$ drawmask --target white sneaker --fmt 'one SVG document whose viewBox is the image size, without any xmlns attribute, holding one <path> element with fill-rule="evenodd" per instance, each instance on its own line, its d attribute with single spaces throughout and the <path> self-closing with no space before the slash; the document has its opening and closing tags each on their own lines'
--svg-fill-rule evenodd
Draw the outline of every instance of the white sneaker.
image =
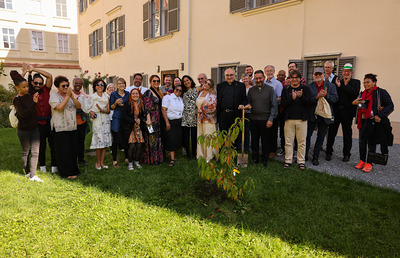
<svg viewBox="0 0 400 258">
<path fill-rule="evenodd" d="M 137 168 L 142 168 L 142 167 L 139 163 L 139 161 L 135 161 L 134 163 Z"/>
<path fill-rule="evenodd" d="M 34 181 L 41 182 L 45 182 L 39 178 L 39 177 L 35 175 L 35 176 L 29 178 L 29 180 Z"/>
<path fill-rule="evenodd" d="M 44 173 L 48 172 L 46 170 L 46 166 L 40 166 L 40 171 Z"/>
<path fill-rule="evenodd" d="M 128 170 L 134 170 L 133 164 L 132 163 L 128 163 Z"/>
<path fill-rule="evenodd" d="M 52 166 L 52 170 L 51 168 L 52 173 L 56 173 L 57 171 L 57 167 L 56 166 Z"/>
</svg>

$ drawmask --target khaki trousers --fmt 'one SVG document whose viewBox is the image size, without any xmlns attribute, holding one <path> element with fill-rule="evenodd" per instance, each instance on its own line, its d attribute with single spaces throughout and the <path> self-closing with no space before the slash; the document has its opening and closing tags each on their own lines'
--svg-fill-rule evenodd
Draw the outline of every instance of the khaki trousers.
<svg viewBox="0 0 400 258">
<path fill-rule="evenodd" d="M 202 157 L 206 158 L 208 160 L 214 158 L 217 153 L 217 150 L 213 147 L 209 147 L 207 148 L 203 145 L 199 145 L 201 144 L 197 143 L 197 158 Z M 216 124 L 210 123 L 198 123 L 197 126 L 197 134 L 198 136 L 207 134 L 211 134 L 216 131 Z"/>
<path fill-rule="evenodd" d="M 306 143 L 307 131 L 307 121 L 290 119 L 285 121 L 284 129 L 285 141 L 285 163 L 292 164 L 293 154 L 294 140 L 296 137 L 298 146 L 297 153 L 297 164 L 304 164 L 305 162 Z"/>
</svg>

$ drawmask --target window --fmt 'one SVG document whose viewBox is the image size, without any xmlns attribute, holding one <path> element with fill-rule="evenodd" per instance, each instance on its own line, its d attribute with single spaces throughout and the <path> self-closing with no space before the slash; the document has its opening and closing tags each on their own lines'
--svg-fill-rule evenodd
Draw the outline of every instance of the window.
<svg viewBox="0 0 400 258">
<path fill-rule="evenodd" d="M 123 15 L 113 20 L 107 24 L 106 31 L 106 51 L 110 51 L 121 48 L 125 45 L 125 15 Z"/>
<path fill-rule="evenodd" d="M 57 36 L 58 48 L 58 52 L 61 53 L 69 53 L 69 36 L 68 34 L 64 34 L 58 33 Z"/>
<path fill-rule="evenodd" d="M 4 28 L 2 29 L 3 39 L 3 48 L 8 49 L 16 49 L 15 37 L 14 30 L 15 29 Z"/>
<path fill-rule="evenodd" d="M 89 56 L 92 57 L 98 56 L 102 54 L 103 52 L 103 28 L 101 28 L 96 30 L 91 34 L 89 34 Z"/>
<path fill-rule="evenodd" d="M 234 70 L 236 74 L 235 80 L 240 80 L 240 76 L 244 73 L 245 73 L 246 64 L 239 65 L 239 63 L 230 63 L 228 64 L 221 64 L 217 67 L 215 67 L 211 68 L 211 77 L 214 81 L 216 84 L 221 82 L 225 81 L 225 73 L 224 75 L 226 69 L 230 68 L 234 69 Z"/>
<path fill-rule="evenodd" d="M 35 14 L 42 14 L 41 4 L 41 0 L 30 0 L 30 7 L 29 12 Z"/>
<path fill-rule="evenodd" d="M 285 1 L 287 0 L 230 0 L 230 12 L 233 13 L 237 12 L 244 11 L 260 7 L 276 3 Z"/>
<path fill-rule="evenodd" d="M 56 0 L 56 15 L 62 17 L 67 17 L 67 7 L 66 0 Z"/>
<path fill-rule="evenodd" d="M 80 13 L 84 12 L 86 10 L 87 6 L 87 0 L 79 0 L 79 9 Z"/>
<path fill-rule="evenodd" d="M 146 39 L 159 37 L 170 33 L 179 30 L 179 0 L 152 0 L 147 2 L 143 6 L 143 39 L 146 40 Z"/>
<path fill-rule="evenodd" d="M 92 3 L 97 0 L 89 0 L 90 3 Z"/>
<path fill-rule="evenodd" d="M 295 62 L 297 65 L 298 69 L 302 75 L 305 79 L 307 83 L 309 83 L 313 82 L 313 72 L 314 68 L 319 67 L 323 68 L 326 61 L 330 61 L 334 62 L 334 69 L 333 73 L 337 75 L 341 78 L 342 76 L 342 72 L 343 66 L 347 63 L 351 63 L 353 66 L 353 72 L 355 69 L 355 58 L 357 58 L 353 56 L 351 57 L 336 57 L 330 58 L 322 57 L 317 59 L 307 60 L 301 60 L 293 59 L 288 61 L 291 62 Z"/>
<path fill-rule="evenodd" d="M 31 38 L 32 50 L 35 51 L 44 51 L 44 43 L 43 32 L 41 31 L 31 31 Z"/>
<path fill-rule="evenodd" d="M 13 10 L 12 9 L 12 0 L 0 0 L 0 8 L 5 9 Z"/>
</svg>

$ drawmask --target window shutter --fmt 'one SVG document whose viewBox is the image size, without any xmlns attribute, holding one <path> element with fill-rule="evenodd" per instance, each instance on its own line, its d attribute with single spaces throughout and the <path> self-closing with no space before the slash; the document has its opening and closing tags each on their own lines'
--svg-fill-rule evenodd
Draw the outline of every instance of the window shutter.
<svg viewBox="0 0 400 258">
<path fill-rule="evenodd" d="M 270 1 L 268 0 L 257 0 L 256 3 L 256 7 L 258 7 L 266 5 L 270 3 Z"/>
<path fill-rule="evenodd" d="M 237 68 L 237 75 L 236 80 L 239 81 L 240 81 L 242 74 L 246 73 L 245 72 L 245 69 L 247 65 L 239 65 Z"/>
<path fill-rule="evenodd" d="M 297 65 L 298 69 L 301 74 L 303 78 L 305 78 L 307 83 L 308 83 L 307 80 L 308 77 L 307 72 L 307 64 L 306 62 L 308 61 L 304 60 L 292 59 L 288 61 L 291 62 L 295 62 Z"/>
<path fill-rule="evenodd" d="M 103 54 L 103 28 L 100 28 L 98 31 L 98 47 L 99 55 L 102 54 Z"/>
<path fill-rule="evenodd" d="M 149 2 L 146 2 L 143 6 L 143 40 L 145 40 L 149 39 L 149 25 Z"/>
<path fill-rule="evenodd" d="M 355 71 L 355 63 L 356 57 L 354 56 L 350 56 L 352 57 L 342 57 L 338 58 L 337 75 L 338 76 L 342 78 L 342 76 L 343 66 L 347 63 L 351 63 L 353 66 L 353 75 Z"/>
<path fill-rule="evenodd" d="M 92 57 L 93 57 L 93 34 L 91 34 L 93 33 L 89 34 L 89 56 Z"/>
<path fill-rule="evenodd" d="M 125 15 L 118 17 L 118 43 L 120 48 L 124 46 L 125 46 Z"/>
<path fill-rule="evenodd" d="M 132 74 L 130 77 L 130 84 L 128 85 L 132 86 L 133 85 L 133 81 L 134 77 Z"/>
<path fill-rule="evenodd" d="M 246 0 L 230 0 L 230 13 L 233 13 L 241 11 L 246 9 Z"/>
<path fill-rule="evenodd" d="M 171 0 L 169 1 L 168 20 L 168 32 L 172 32 L 180 30 L 179 29 L 179 0 Z"/>
<path fill-rule="evenodd" d="M 109 23 L 107 24 L 106 25 L 106 51 L 110 51 L 110 26 L 111 24 Z"/>
<path fill-rule="evenodd" d="M 143 77 L 142 82 L 142 86 L 148 88 L 148 74 L 144 74 Z"/>
<path fill-rule="evenodd" d="M 212 69 L 211 67 L 211 79 L 214 81 L 215 85 L 215 90 L 216 88 L 216 84 L 220 83 L 218 81 L 218 69 L 217 67 L 213 67 Z"/>
</svg>

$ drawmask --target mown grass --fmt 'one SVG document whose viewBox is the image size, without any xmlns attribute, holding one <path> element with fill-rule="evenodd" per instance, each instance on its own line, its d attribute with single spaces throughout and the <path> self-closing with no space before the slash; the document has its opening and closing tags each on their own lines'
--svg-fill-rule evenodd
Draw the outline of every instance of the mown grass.
<svg viewBox="0 0 400 258">
<path fill-rule="evenodd" d="M 368 256 L 391 257 L 400 256 L 400 193 L 393 191 L 309 170 L 302 172 L 294 167 L 283 170 L 280 162 L 271 162 L 267 171 L 261 166 L 251 166 L 238 176 L 250 175 L 256 180 L 256 188 L 238 202 L 232 202 L 210 184 L 203 182 L 199 177 L 196 161 L 187 161 L 180 157 L 178 163 L 171 169 L 166 163 L 159 166 L 144 166 L 142 170 L 129 171 L 124 167 L 118 170 L 112 168 L 99 171 L 94 169 L 95 156 L 86 156 L 90 166 L 82 169 L 82 174 L 74 181 L 64 180 L 53 174 L 38 173 L 45 182 L 41 184 L 25 180 L 20 160 L 20 146 L 14 129 L 0 129 L 0 256 L 92 256 L 198 256 L 202 257 L 217 256 L 256 256 L 260 257 L 291 256 Z M 106 163 L 111 164 L 111 155 L 107 154 Z M 123 155 L 119 155 L 121 165 Z"/>
</svg>

